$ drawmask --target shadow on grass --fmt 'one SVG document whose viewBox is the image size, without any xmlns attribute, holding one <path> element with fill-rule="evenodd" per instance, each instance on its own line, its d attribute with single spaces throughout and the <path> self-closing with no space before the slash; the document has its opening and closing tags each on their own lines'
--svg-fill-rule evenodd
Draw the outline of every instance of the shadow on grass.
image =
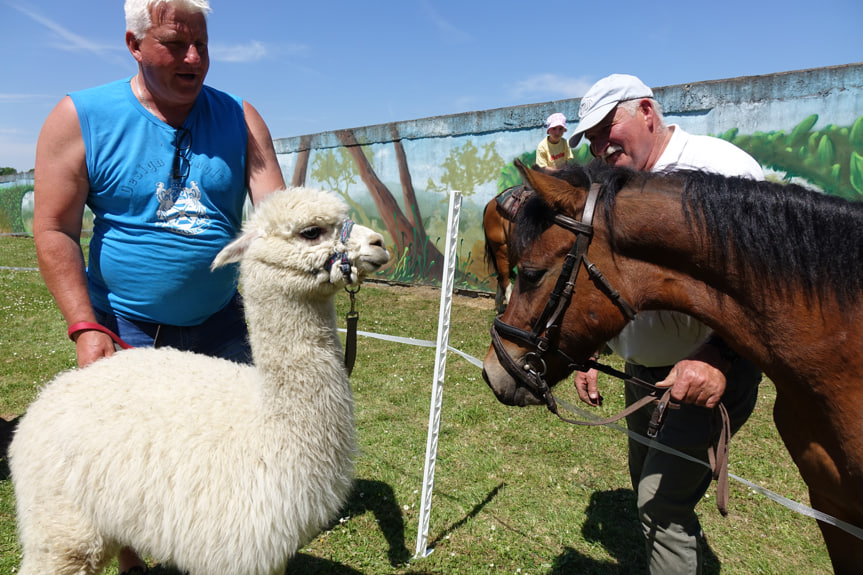
<svg viewBox="0 0 863 575">
<path fill-rule="evenodd" d="M 350 567 L 325 559 L 304 554 L 298 553 L 287 565 L 286 573 L 297 573 L 305 575 L 366 575 L 359 571 Z"/>
<path fill-rule="evenodd" d="M 411 558 L 411 553 L 405 544 L 404 532 L 405 528 L 402 512 L 398 505 L 396 496 L 391 486 L 383 482 L 364 479 L 356 479 L 350 496 L 341 513 L 346 516 L 357 516 L 372 512 L 388 544 L 387 558 L 392 567 L 404 566 Z M 319 574 L 350 575 L 360 573 L 354 569 L 328 560 L 299 553 L 289 564 L 287 573 Z"/>
<path fill-rule="evenodd" d="M 434 539 L 428 543 L 428 548 L 433 548 L 448 535 L 452 533 L 465 524 L 471 519 L 477 516 L 484 507 L 495 498 L 497 494 L 506 484 L 502 482 L 489 492 L 483 500 L 475 505 L 473 509 L 460 520 L 445 529 Z"/>
<path fill-rule="evenodd" d="M 0 480 L 8 480 L 10 473 L 8 465 L 7 451 L 18 423 L 20 416 L 8 421 L 0 416 Z"/>
<path fill-rule="evenodd" d="M 586 541 L 601 544 L 614 561 L 602 561 L 588 557 L 573 548 L 568 548 L 556 558 L 550 575 L 646 575 L 648 571 L 646 560 L 645 547 L 637 514 L 637 505 L 635 492 L 629 489 L 594 492 L 591 496 L 587 511 L 587 519 L 582 528 L 582 535 Z M 703 575 L 718 575 L 720 571 L 720 562 L 704 539 L 702 540 L 703 558 Z"/>
<path fill-rule="evenodd" d="M 405 528 L 403 516 L 394 492 L 388 484 L 378 481 L 357 479 L 343 513 L 349 516 L 358 516 L 370 511 L 374 516 L 388 544 L 388 562 L 395 568 L 406 567 L 412 558 L 412 554 L 405 544 Z M 300 553 L 295 556 L 288 565 L 287 573 L 301 573 L 305 575 L 360 575 L 361 571 L 332 561 Z M 447 528 L 433 540 L 428 545 L 431 549 L 442 539 L 477 515 L 497 494 L 505 485 L 501 483 L 497 486 L 462 519 Z M 413 575 L 422 575 L 423 572 L 411 570 Z"/>
</svg>

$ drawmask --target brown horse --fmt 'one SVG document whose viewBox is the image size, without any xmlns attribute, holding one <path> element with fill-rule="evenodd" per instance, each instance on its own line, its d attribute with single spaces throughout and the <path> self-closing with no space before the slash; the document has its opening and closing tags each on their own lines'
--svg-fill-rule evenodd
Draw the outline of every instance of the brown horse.
<svg viewBox="0 0 863 575">
<path fill-rule="evenodd" d="M 502 313 L 506 308 L 510 295 L 515 274 L 515 262 L 510 257 L 507 245 L 513 220 L 525 198 L 525 186 L 515 186 L 505 190 L 490 200 L 485 207 L 483 217 L 483 227 L 485 239 L 485 259 L 490 268 L 491 273 L 495 275 L 497 280 L 495 303 L 498 313 Z"/>
<path fill-rule="evenodd" d="M 507 311 L 494 321 L 493 344 L 484 361 L 484 377 L 500 401 L 513 406 L 547 402 L 547 387 L 559 382 L 624 327 L 632 310 L 666 309 L 684 312 L 710 326 L 736 350 L 759 365 L 777 388 L 773 419 L 809 490 L 812 507 L 852 525 L 863 528 L 863 292 L 863 205 L 805 190 L 801 187 L 688 172 L 660 175 L 590 167 L 588 173 L 576 167 L 554 177 L 520 167 L 536 194 L 524 204 L 514 225 L 510 247 L 518 264 L 518 276 Z M 863 563 L 863 540 L 826 522 L 819 523 L 836 573 L 858 573 Z"/>
</svg>

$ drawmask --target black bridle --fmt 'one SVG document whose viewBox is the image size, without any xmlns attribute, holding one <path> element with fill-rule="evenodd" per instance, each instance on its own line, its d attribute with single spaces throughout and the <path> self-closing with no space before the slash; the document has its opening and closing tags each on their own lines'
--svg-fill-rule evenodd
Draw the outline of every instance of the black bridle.
<svg viewBox="0 0 863 575">
<path fill-rule="evenodd" d="M 499 316 L 495 317 L 491 330 L 492 344 L 499 361 L 508 374 L 545 402 L 548 409 L 564 422 L 579 425 L 596 426 L 614 423 L 652 402 L 657 402 L 650 421 L 647 434 L 652 439 L 657 437 L 671 403 L 672 388 L 663 389 L 591 359 L 584 362 L 577 362 L 558 347 L 562 318 L 574 294 L 576 280 L 582 265 L 597 288 L 619 308 L 628 321 L 635 319 L 636 311 L 608 281 L 586 255 L 593 236 L 593 218 L 601 189 L 600 184 L 592 183 L 580 221 L 556 212 L 552 222 L 576 234 L 576 238 L 568 253 L 554 288 L 544 309 L 530 331 L 507 324 Z M 581 421 L 562 416 L 546 379 L 546 363 L 543 356 L 553 353 L 563 358 L 569 371 L 594 369 L 636 385 L 649 389 L 651 393 L 634 402 L 612 418 L 594 421 Z M 728 442 L 730 438 L 730 423 L 724 406 L 721 402 L 716 409 L 721 426 L 718 445 L 708 450 L 713 476 L 719 483 L 717 505 L 724 516 L 727 512 L 728 490 Z M 503 344 L 502 337 L 522 342 L 535 349 L 524 355 L 524 363 L 520 364 L 508 353 Z"/>
<path fill-rule="evenodd" d="M 562 318 L 574 294 L 576 281 L 582 266 L 599 289 L 617 305 L 628 320 L 634 319 L 636 312 L 609 283 L 597 267 L 588 259 L 587 254 L 593 235 L 593 218 L 601 189 L 599 184 L 593 183 L 590 188 L 580 221 L 560 213 L 555 213 L 552 220 L 555 224 L 574 233 L 576 237 L 568 253 L 549 299 L 530 331 L 507 324 L 498 315 L 494 320 L 491 330 L 493 346 L 500 361 L 510 375 L 536 393 L 537 397 L 544 398 L 551 408 L 553 401 L 545 378 L 546 366 L 543 357 L 548 353 L 554 353 L 562 357 L 570 368 L 584 371 L 592 365 L 575 361 L 561 350 L 558 345 Z M 519 365 L 504 348 L 501 337 L 522 342 L 536 350 L 525 354 L 523 365 Z"/>
<path fill-rule="evenodd" d="M 661 397 L 650 427 L 650 435 L 655 436 L 661 426 L 670 397 L 670 390 L 661 390 L 650 384 L 591 359 L 585 362 L 577 362 L 559 348 L 559 338 L 562 318 L 574 294 L 576 281 L 582 265 L 598 289 L 612 301 L 629 321 L 635 318 L 635 310 L 608 281 L 597 267 L 588 259 L 587 254 L 593 235 L 593 218 L 601 189 L 599 184 L 593 183 L 590 188 L 580 221 L 560 213 L 555 213 L 552 220 L 555 224 L 574 233 L 577 237 L 568 253 L 553 290 L 546 305 L 530 331 L 507 324 L 497 315 L 491 328 L 492 344 L 499 361 L 509 375 L 525 386 L 546 403 L 547 408 L 564 421 L 580 425 L 603 425 L 619 420 L 644 405 Z M 568 370 L 586 371 L 592 368 L 650 389 L 652 393 L 612 418 L 596 422 L 576 421 L 562 416 L 545 377 L 547 369 L 544 355 L 552 352 L 565 360 Z M 519 364 L 505 349 L 502 338 L 519 341 L 534 349 L 524 355 L 524 364 Z"/>
</svg>

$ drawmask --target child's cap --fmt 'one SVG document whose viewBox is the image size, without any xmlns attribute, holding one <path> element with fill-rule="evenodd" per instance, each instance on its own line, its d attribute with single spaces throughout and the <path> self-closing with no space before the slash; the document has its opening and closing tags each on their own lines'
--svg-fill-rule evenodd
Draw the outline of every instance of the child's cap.
<svg viewBox="0 0 863 575">
<path fill-rule="evenodd" d="M 566 131 L 566 119 L 563 113 L 554 113 L 549 116 L 546 121 L 546 128 L 547 132 L 552 128 L 560 126 L 564 128 L 564 131 Z"/>
</svg>

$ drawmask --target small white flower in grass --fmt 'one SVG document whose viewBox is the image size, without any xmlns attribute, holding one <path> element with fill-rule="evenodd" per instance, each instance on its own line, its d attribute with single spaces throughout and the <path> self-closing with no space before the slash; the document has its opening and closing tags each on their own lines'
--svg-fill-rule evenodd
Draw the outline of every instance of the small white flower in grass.
<svg viewBox="0 0 863 575">
<path fill-rule="evenodd" d="M 409 510 L 410 509 L 409 505 L 403 505 L 403 509 L 405 510 Z"/>
</svg>

